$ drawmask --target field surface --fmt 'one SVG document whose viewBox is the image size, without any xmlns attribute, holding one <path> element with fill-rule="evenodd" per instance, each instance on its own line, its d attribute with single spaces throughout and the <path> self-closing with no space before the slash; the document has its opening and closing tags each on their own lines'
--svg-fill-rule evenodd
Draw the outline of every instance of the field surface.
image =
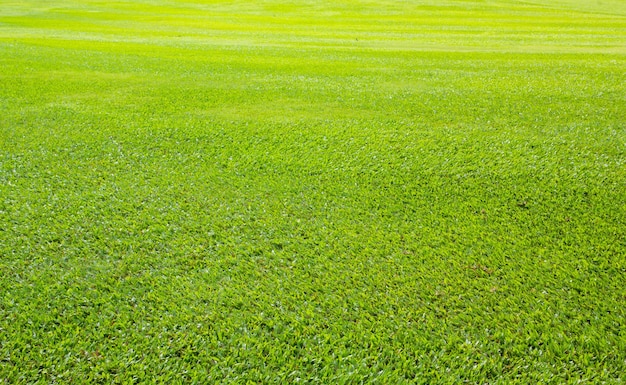
<svg viewBox="0 0 626 385">
<path fill-rule="evenodd" d="M 0 5 L 0 384 L 160 383 L 491 384 L 625 383 L 626 376 L 626 3 L 621 0 L 227 1 L 175 0 L 1 0 Z"/>
</svg>

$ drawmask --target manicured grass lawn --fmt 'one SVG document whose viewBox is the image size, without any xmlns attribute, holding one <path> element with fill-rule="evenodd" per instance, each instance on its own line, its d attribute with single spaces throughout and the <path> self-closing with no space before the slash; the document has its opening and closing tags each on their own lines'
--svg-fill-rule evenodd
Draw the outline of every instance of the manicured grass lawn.
<svg viewBox="0 0 626 385">
<path fill-rule="evenodd" d="M 622 0 L 446 1 L 186 1 L 11 0 L 0 2 L 0 383 L 406 383 L 445 384 L 624 383 L 626 370 L 626 5 Z"/>
</svg>

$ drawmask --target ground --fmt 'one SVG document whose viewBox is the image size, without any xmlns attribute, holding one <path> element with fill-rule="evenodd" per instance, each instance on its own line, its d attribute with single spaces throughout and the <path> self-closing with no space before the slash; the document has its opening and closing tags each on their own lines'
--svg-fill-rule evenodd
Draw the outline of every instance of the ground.
<svg viewBox="0 0 626 385">
<path fill-rule="evenodd" d="M 0 379 L 7 383 L 555 383 L 623 383 L 626 370 L 626 185 L 626 7 L 622 1 L 354 1 L 228 2 L 156 0 L 128 1 L 26 1 L 0 3 Z"/>
</svg>

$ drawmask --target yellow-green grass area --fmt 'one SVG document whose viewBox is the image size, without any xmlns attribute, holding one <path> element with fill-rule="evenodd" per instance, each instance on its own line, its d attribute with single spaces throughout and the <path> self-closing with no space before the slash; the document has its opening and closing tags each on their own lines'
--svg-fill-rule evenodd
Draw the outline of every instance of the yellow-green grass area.
<svg viewBox="0 0 626 385">
<path fill-rule="evenodd" d="M 626 368 L 626 4 L 623 0 L 305 1 L 190 1 L 3 0 L 0 4 L 0 384 L 144 383 L 505 384 L 625 383 Z"/>
</svg>

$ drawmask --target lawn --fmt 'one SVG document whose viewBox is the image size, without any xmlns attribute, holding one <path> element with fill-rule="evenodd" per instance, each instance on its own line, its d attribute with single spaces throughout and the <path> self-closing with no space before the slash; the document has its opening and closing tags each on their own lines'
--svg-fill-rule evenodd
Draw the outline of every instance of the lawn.
<svg viewBox="0 0 626 385">
<path fill-rule="evenodd" d="M 491 384 L 625 383 L 626 373 L 626 3 L 621 0 L 508 0 L 340 1 L 4 0 L 0 3 L 0 384 L 158 383 Z"/>
</svg>

